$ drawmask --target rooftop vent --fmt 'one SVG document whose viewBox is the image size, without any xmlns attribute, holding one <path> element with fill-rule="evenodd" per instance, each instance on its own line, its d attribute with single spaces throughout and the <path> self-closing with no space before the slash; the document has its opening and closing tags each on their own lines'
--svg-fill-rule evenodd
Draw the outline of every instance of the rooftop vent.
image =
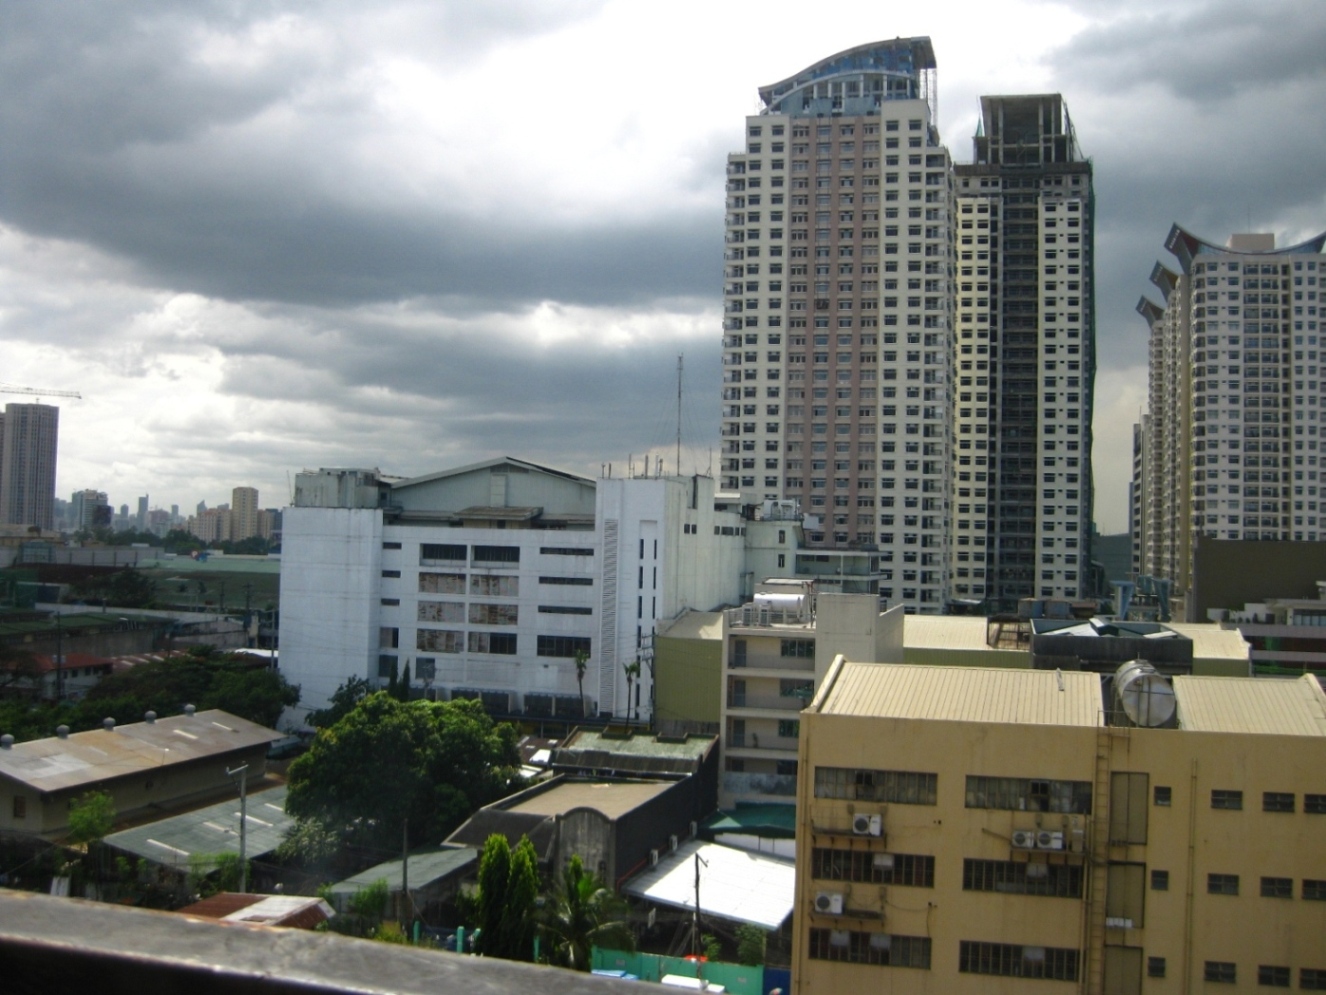
<svg viewBox="0 0 1326 995">
<path fill-rule="evenodd" d="M 58 738 L 63 739 L 67 739 L 71 728 L 67 725 L 62 724 L 62 725 L 57 726 L 56 733 Z"/>
<path fill-rule="evenodd" d="M 184 707 L 184 714 L 187 716 L 192 716 L 195 714 L 196 710 L 195 706 L 191 704 L 186 704 Z"/>
<path fill-rule="evenodd" d="M 4 749 L 6 750 L 11 749 L 14 743 L 14 737 L 10 734 L 5 734 L 0 737 L 0 749 Z"/>
<path fill-rule="evenodd" d="M 155 711 L 149 710 L 144 714 L 144 719 L 147 724 L 154 724 L 157 718 L 157 715 Z"/>
<path fill-rule="evenodd" d="M 107 731 L 113 731 L 115 727 L 115 719 L 112 717 L 103 718 L 103 728 Z"/>
</svg>

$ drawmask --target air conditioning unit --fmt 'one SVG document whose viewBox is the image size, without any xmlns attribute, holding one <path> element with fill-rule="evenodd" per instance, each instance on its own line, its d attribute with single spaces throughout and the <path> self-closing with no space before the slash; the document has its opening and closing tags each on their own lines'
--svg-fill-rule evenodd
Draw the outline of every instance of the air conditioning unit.
<svg viewBox="0 0 1326 995">
<path fill-rule="evenodd" d="M 1036 830 L 1031 830 L 1020 829 L 1012 831 L 1011 838 L 1012 847 L 1019 849 L 1032 849 L 1036 848 Z"/>
<path fill-rule="evenodd" d="M 1065 845 L 1065 840 L 1064 833 L 1060 831 L 1051 831 L 1041 830 L 1036 833 L 1036 845 L 1038 849 L 1057 850 L 1063 850 Z"/>
<path fill-rule="evenodd" d="M 659 851 L 656 849 L 651 849 L 649 856 L 650 866 L 655 867 L 658 865 L 660 857 Z"/>
<path fill-rule="evenodd" d="M 815 911 L 822 914 L 841 915 L 843 911 L 843 895 L 836 893 L 820 892 L 816 894 L 814 905 Z"/>
<path fill-rule="evenodd" d="M 678 838 L 675 834 L 669 835 L 669 847 L 671 851 L 676 851 L 678 847 Z"/>
<path fill-rule="evenodd" d="M 878 814 L 869 815 L 865 814 L 858 814 L 853 817 L 852 829 L 854 834 L 861 835 L 880 836 L 882 832 L 882 817 Z"/>
</svg>

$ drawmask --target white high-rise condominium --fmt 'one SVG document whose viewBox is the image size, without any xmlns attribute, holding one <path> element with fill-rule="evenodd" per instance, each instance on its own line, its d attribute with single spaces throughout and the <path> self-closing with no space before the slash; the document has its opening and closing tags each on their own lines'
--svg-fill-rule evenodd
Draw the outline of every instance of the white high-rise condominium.
<svg viewBox="0 0 1326 995">
<path fill-rule="evenodd" d="M 1139 573 L 1170 580 L 1176 594 L 1189 590 L 1195 536 L 1224 540 L 1320 541 L 1326 538 L 1326 508 L 1321 480 L 1326 421 L 1322 402 L 1321 281 L 1326 278 L 1326 232 L 1292 247 L 1277 249 L 1272 234 L 1235 234 L 1224 247 L 1210 243 L 1174 225 L 1165 244 L 1180 264 L 1177 272 L 1157 263 L 1150 277 L 1165 299 L 1163 306 L 1144 298 L 1137 305 L 1151 332 L 1149 413 L 1140 435 L 1144 475 L 1133 486 L 1141 491 L 1134 557 Z"/>
<path fill-rule="evenodd" d="M 880 596 L 923 612 L 941 612 L 949 593 L 953 444 L 953 170 L 937 132 L 935 58 L 928 37 L 865 44 L 832 56 L 759 91 L 764 110 L 746 120 L 746 148 L 729 156 L 726 213 L 722 484 L 750 504 L 772 499 L 795 499 L 807 514 L 806 543 L 813 548 L 878 547 Z"/>
<path fill-rule="evenodd" d="M 1025 597 L 1077 598 L 1087 594 L 1092 514 L 1091 437 L 1094 366 L 1093 188 L 1091 164 L 1083 158 L 1064 101 L 1058 94 L 983 97 L 973 163 L 956 166 L 957 232 L 957 382 L 953 596 L 1008 609 Z"/>
</svg>

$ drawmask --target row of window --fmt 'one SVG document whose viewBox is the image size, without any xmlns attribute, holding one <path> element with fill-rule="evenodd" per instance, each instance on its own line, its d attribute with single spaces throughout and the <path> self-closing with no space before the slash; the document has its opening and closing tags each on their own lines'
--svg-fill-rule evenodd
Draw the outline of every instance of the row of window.
<svg viewBox="0 0 1326 995">
<path fill-rule="evenodd" d="M 1208 894 L 1236 896 L 1240 894 L 1240 876 L 1236 874 L 1208 873 L 1207 878 L 1207 890 Z M 1274 898 L 1294 898 L 1294 880 L 1290 878 L 1261 876 L 1260 881 L 1260 896 Z M 1326 880 L 1302 879 L 1300 895 L 1303 900 L 1326 901 Z M 1154 890 L 1166 890 L 1168 886 L 1168 871 L 1152 871 L 1152 885 Z"/>
<path fill-rule="evenodd" d="M 1291 988 L 1292 970 L 1290 966 L 1268 965 L 1259 965 L 1257 969 L 1257 986 L 1262 987 Z M 1238 983 L 1237 965 L 1233 962 L 1206 960 L 1203 966 L 1203 980 L 1207 982 L 1234 985 Z M 1299 973 L 1299 990 L 1326 990 L 1326 968 L 1300 968 Z M 1166 977 L 1166 962 L 1164 957 L 1148 957 L 1148 977 L 1161 978 Z"/>
<path fill-rule="evenodd" d="M 475 574 L 468 577 L 468 593 L 472 595 L 494 597 L 518 597 L 520 592 L 519 576 Z M 467 593 L 467 575 L 462 573 L 444 573 L 420 572 L 418 576 L 418 589 L 420 593 L 462 595 Z M 593 586 L 593 577 L 540 576 L 537 582 L 542 585 L 561 586 Z M 400 571 L 385 570 L 381 573 L 386 577 L 396 578 L 401 576 Z"/>
<path fill-rule="evenodd" d="M 416 646 L 418 650 L 452 654 L 467 652 L 474 654 L 516 655 L 518 651 L 518 637 L 513 633 L 481 632 L 463 632 L 450 630 L 418 629 L 416 636 Z M 574 658 L 578 653 L 591 654 L 591 638 L 576 636 L 538 635 L 536 652 L 539 657 Z M 396 644 L 385 645 L 384 634 L 384 648 L 395 648 Z M 396 630 L 382 630 L 385 634 Z"/>
</svg>

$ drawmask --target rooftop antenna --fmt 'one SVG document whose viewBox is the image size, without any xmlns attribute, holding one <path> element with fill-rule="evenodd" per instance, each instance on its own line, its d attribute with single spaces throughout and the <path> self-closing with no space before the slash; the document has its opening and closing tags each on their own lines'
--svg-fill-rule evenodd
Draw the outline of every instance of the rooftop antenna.
<svg viewBox="0 0 1326 995">
<path fill-rule="evenodd" d="M 676 472 L 679 477 L 682 473 L 682 469 L 680 464 L 681 456 L 682 410 L 682 397 L 683 355 L 679 355 L 677 362 L 677 423 L 676 446 Z"/>
</svg>

